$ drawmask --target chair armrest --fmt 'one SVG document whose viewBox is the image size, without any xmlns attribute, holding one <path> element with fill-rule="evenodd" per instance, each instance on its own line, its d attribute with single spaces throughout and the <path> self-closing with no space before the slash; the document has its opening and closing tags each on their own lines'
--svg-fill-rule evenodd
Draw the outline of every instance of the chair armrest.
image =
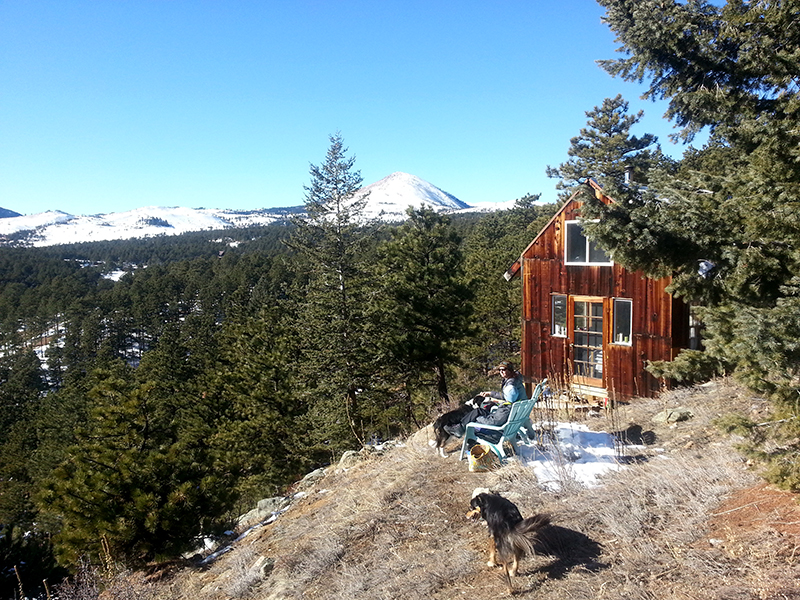
<svg viewBox="0 0 800 600">
<path fill-rule="evenodd" d="M 505 424 L 499 426 L 495 425 L 491 425 L 474 422 L 467 424 L 465 429 L 469 430 L 470 429 L 474 430 L 475 428 L 494 430 L 505 430 Z"/>
</svg>

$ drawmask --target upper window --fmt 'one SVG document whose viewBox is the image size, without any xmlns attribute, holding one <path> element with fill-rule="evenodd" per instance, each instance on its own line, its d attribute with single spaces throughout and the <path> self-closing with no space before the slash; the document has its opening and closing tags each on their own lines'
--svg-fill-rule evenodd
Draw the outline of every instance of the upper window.
<svg viewBox="0 0 800 600">
<path fill-rule="evenodd" d="M 565 244 L 565 262 L 569 265 L 586 265 L 590 264 L 595 265 L 611 265 L 612 262 L 606 253 L 584 235 L 580 221 L 574 220 L 572 221 L 566 221 Z"/>
<path fill-rule="evenodd" d="M 632 300 L 615 298 L 613 304 L 613 342 L 617 344 L 631 345 L 632 333 Z"/>
</svg>

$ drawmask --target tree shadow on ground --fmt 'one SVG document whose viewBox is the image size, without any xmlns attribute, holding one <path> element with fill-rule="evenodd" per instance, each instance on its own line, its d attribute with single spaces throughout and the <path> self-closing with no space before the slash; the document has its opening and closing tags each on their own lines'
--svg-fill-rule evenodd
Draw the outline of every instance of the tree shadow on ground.
<svg viewBox="0 0 800 600">
<path fill-rule="evenodd" d="M 623 447 L 621 455 L 617 457 L 617 461 L 621 464 L 632 464 L 646 462 L 648 459 L 647 455 L 642 453 L 630 454 L 630 450 L 629 446 L 647 446 L 655 444 L 656 440 L 656 433 L 650 430 L 644 431 L 641 425 L 633 424 L 626 429 L 613 432 L 610 434 L 615 437 Z"/>
</svg>

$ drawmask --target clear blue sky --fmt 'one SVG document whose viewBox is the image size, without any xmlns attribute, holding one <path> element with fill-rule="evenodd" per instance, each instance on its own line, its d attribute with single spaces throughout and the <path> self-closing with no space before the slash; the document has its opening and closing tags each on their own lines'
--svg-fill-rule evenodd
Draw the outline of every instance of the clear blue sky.
<svg viewBox="0 0 800 600">
<path fill-rule="evenodd" d="M 569 141 L 586 122 L 586 111 L 621 92 L 634 110 L 645 109 L 645 118 L 633 133 L 655 132 L 667 152 L 678 157 L 683 151 L 668 141 L 672 126 L 662 118 L 664 106 L 638 100 L 642 87 L 612 79 L 594 61 L 617 56 L 612 33 L 601 23 L 602 9 L 592 0 L 441 1 L 437 0 L 193 0 L 3 0 L 0 4 L 0 206 L 28 215 L 54 208 L 76 214 L 106 213 L 153 205 L 245 209 L 301 205 L 311 165 L 323 162 L 330 134 L 340 131 L 367 185 L 397 170 L 414 174 L 470 203 L 513 200 L 527 193 L 542 193 L 542 200 L 555 200 L 555 181 L 545 177 L 545 167 L 566 161 Z"/>
</svg>

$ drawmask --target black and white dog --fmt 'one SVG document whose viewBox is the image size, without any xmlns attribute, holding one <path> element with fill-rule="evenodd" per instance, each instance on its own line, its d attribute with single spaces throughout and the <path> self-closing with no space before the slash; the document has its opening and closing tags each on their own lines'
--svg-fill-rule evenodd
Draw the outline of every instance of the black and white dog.
<svg viewBox="0 0 800 600">
<path fill-rule="evenodd" d="M 482 518 L 486 521 L 491 538 L 488 566 L 493 567 L 499 564 L 503 566 L 505 578 L 509 593 L 513 593 L 512 577 L 516 576 L 520 559 L 527 554 L 533 554 L 535 542 L 540 531 L 550 524 L 550 517 L 542 513 L 523 519 L 516 504 L 497 494 L 481 493 L 473 497 L 470 504 L 472 510 L 467 513 L 468 518 Z"/>
<path fill-rule="evenodd" d="M 436 440 L 432 442 L 441 457 L 447 457 L 444 447 L 451 435 L 444 427 L 455 428 L 460 427 L 462 419 L 473 410 L 479 407 L 487 399 L 479 395 L 467 401 L 456 409 L 445 413 L 439 416 L 433 423 L 433 429 Z"/>
</svg>

